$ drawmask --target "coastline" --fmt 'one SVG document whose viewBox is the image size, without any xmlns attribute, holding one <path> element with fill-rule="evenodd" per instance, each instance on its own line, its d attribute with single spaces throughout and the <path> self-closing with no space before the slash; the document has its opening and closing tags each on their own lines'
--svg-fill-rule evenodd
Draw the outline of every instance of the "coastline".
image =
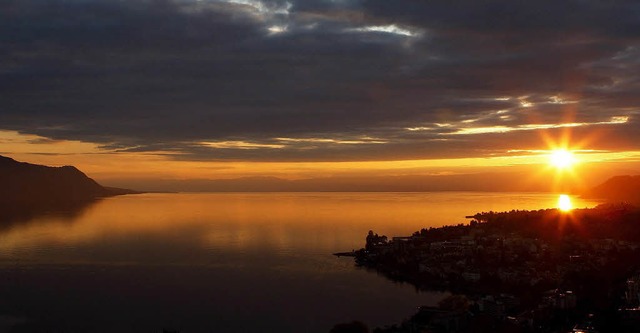
<svg viewBox="0 0 640 333">
<path fill-rule="evenodd" d="M 640 232 L 635 231 L 640 210 L 632 205 L 619 204 L 563 212 L 553 209 L 533 211 L 490 212 L 474 214 L 470 223 L 419 230 L 410 236 L 389 238 L 368 232 L 365 247 L 355 252 L 355 264 L 382 275 L 393 281 L 405 282 L 414 285 L 417 289 L 447 291 L 464 296 L 474 308 L 472 314 L 483 316 L 488 314 L 480 309 L 488 297 L 513 299 L 515 306 L 504 308 L 488 316 L 498 325 L 516 324 L 522 328 L 532 329 L 536 325 L 551 325 L 558 329 L 569 329 L 568 325 L 548 324 L 563 318 L 575 325 L 594 312 L 610 321 L 616 316 L 609 313 L 618 309 L 634 309 L 638 300 L 615 304 L 615 298 L 625 294 L 624 282 L 639 275 L 640 263 L 634 259 L 640 257 Z M 409 320 L 404 325 L 430 327 L 438 320 Z M 545 315 L 535 323 L 522 317 L 545 308 Z M 622 330 L 638 322 L 622 322 Z M 463 311 L 458 319 L 469 324 L 469 318 L 464 318 Z M 603 308 L 592 304 L 608 303 Z M 612 324 L 599 324 L 610 329 Z M 619 310 L 618 318 L 627 310 Z M 389 332 L 405 332 L 402 330 L 389 330 Z M 451 332 L 445 329 L 436 332 Z M 506 317 L 515 318 L 509 322 Z"/>
</svg>

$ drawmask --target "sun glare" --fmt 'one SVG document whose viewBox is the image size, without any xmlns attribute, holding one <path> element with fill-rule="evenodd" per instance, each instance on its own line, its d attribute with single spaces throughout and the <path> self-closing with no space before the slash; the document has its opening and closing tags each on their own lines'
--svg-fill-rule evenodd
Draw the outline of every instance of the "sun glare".
<svg viewBox="0 0 640 333">
<path fill-rule="evenodd" d="M 558 149 L 552 151 L 549 157 L 550 163 L 554 166 L 559 169 L 566 169 L 571 167 L 575 164 L 576 160 L 573 153 L 564 149 Z"/>
<path fill-rule="evenodd" d="M 569 196 L 565 194 L 563 194 L 559 196 L 558 203 L 558 207 L 561 211 L 565 211 L 565 212 L 569 211 L 573 209 L 573 204 L 572 206 L 571 200 Z"/>
</svg>

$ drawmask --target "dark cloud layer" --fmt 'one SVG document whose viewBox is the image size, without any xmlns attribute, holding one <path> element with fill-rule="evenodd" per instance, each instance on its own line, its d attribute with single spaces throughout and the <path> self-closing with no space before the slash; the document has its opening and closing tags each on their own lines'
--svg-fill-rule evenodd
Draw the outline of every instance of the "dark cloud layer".
<svg viewBox="0 0 640 333">
<path fill-rule="evenodd" d="M 443 1 L 377 0 L 373 1 L 145 0 L 5 0 L 0 4 L 0 128 L 57 139 L 72 139 L 93 142 L 115 150 L 179 152 L 179 158 L 227 160 L 351 160 L 477 156 L 485 156 L 513 149 L 540 148 L 542 130 L 560 134 L 564 129 L 535 129 L 531 126 L 572 122 L 583 126 L 573 128 L 577 140 L 599 134 L 591 143 L 593 149 L 639 149 L 638 113 L 640 87 L 640 5 L 633 1 Z"/>
</svg>

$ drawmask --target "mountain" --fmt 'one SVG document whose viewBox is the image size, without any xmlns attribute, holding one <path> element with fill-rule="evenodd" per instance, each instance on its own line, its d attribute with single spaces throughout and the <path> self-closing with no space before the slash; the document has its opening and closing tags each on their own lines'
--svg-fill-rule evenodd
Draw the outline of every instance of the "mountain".
<svg viewBox="0 0 640 333">
<path fill-rule="evenodd" d="M 119 186 L 131 186 L 149 191 L 230 192 L 417 192 L 462 191 L 513 192 L 547 192 L 551 190 L 549 184 L 538 179 L 530 177 L 524 172 L 495 172 L 493 173 L 483 173 L 448 175 L 404 175 L 382 176 L 345 176 L 323 177 L 290 180 L 274 177 L 250 177 L 227 179 L 196 179 L 178 180 L 172 179 L 110 180 L 112 185 Z"/>
<path fill-rule="evenodd" d="M 630 176 L 632 175 L 625 175 L 623 176 L 617 176 L 610 178 L 603 183 L 595 187 L 583 194 L 583 197 L 604 199 L 610 201 L 627 202 L 636 204 L 640 204 L 640 175 Z"/>
<path fill-rule="evenodd" d="M 0 203 L 14 203 L 20 205 L 43 204 L 62 204 L 87 201 L 102 197 L 134 193 L 134 191 L 114 188 L 105 188 L 73 166 L 52 167 L 21 162 L 16 161 L 8 157 L 0 156 Z"/>
</svg>

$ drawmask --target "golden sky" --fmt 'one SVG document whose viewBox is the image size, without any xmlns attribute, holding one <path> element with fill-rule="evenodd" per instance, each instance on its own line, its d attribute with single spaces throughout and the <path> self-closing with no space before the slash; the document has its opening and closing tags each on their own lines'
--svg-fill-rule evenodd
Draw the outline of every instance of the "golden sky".
<svg viewBox="0 0 640 333">
<path fill-rule="evenodd" d="M 559 178 L 558 170 L 549 167 L 548 157 L 554 149 L 572 150 L 578 163 L 561 173 L 595 181 L 609 174 L 637 173 L 640 148 L 640 80 L 640 44 L 637 9 L 633 2 L 588 2 L 554 4 L 553 10 L 544 2 L 502 1 L 499 8 L 479 1 L 441 2 L 398 0 L 394 1 L 252 0 L 86 1 L 13 1 L 0 5 L 0 21 L 11 31 L 0 54 L 0 153 L 20 160 L 50 165 L 73 164 L 101 182 L 126 184 L 126 180 L 201 179 L 272 176 L 290 179 L 343 176 L 446 175 L 514 171 Z"/>
<path fill-rule="evenodd" d="M 245 161 L 193 161 L 176 159 L 176 155 L 169 152 L 121 152 L 111 149 L 102 148 L 97 144 L 66 140 L 51 140 L 34 135 L 26 135 L 11 131 L 0 131 L 1 154 L 22 161 L 53 166 L 74 165 L 103 184 L 116 183 L 120 186 L 128 181 L 146 181 L 151 182 L 161 179 L 181 180 L 198 179 L 225 179 L 245 177 L 264 177 L 271 176 L 286 179 L 295 179 L 354 176 L 444 175 L 468 174 L 494 172 L 523 171 L 530 172 L 532 181 L 543 181 L 556 177 L 589 178 L 581 173 L 600 168 L 611 172 L 604 172 L 598 180 L 604 177 L 614 175 L 617 170 L 632 170 L 638 166 L 640 159 L 640 152 L 633 151 L 613 152 L 590 151 L 585 149 L 573 151 L 574 163 L 566 170 L 559 170 L 551 161 L 555 147 L 531 151 L 506 151 L 504 155 L 480 158 L 450 158 L 407 160 L 328 162 L 267 162 Z"/>
</svg>

